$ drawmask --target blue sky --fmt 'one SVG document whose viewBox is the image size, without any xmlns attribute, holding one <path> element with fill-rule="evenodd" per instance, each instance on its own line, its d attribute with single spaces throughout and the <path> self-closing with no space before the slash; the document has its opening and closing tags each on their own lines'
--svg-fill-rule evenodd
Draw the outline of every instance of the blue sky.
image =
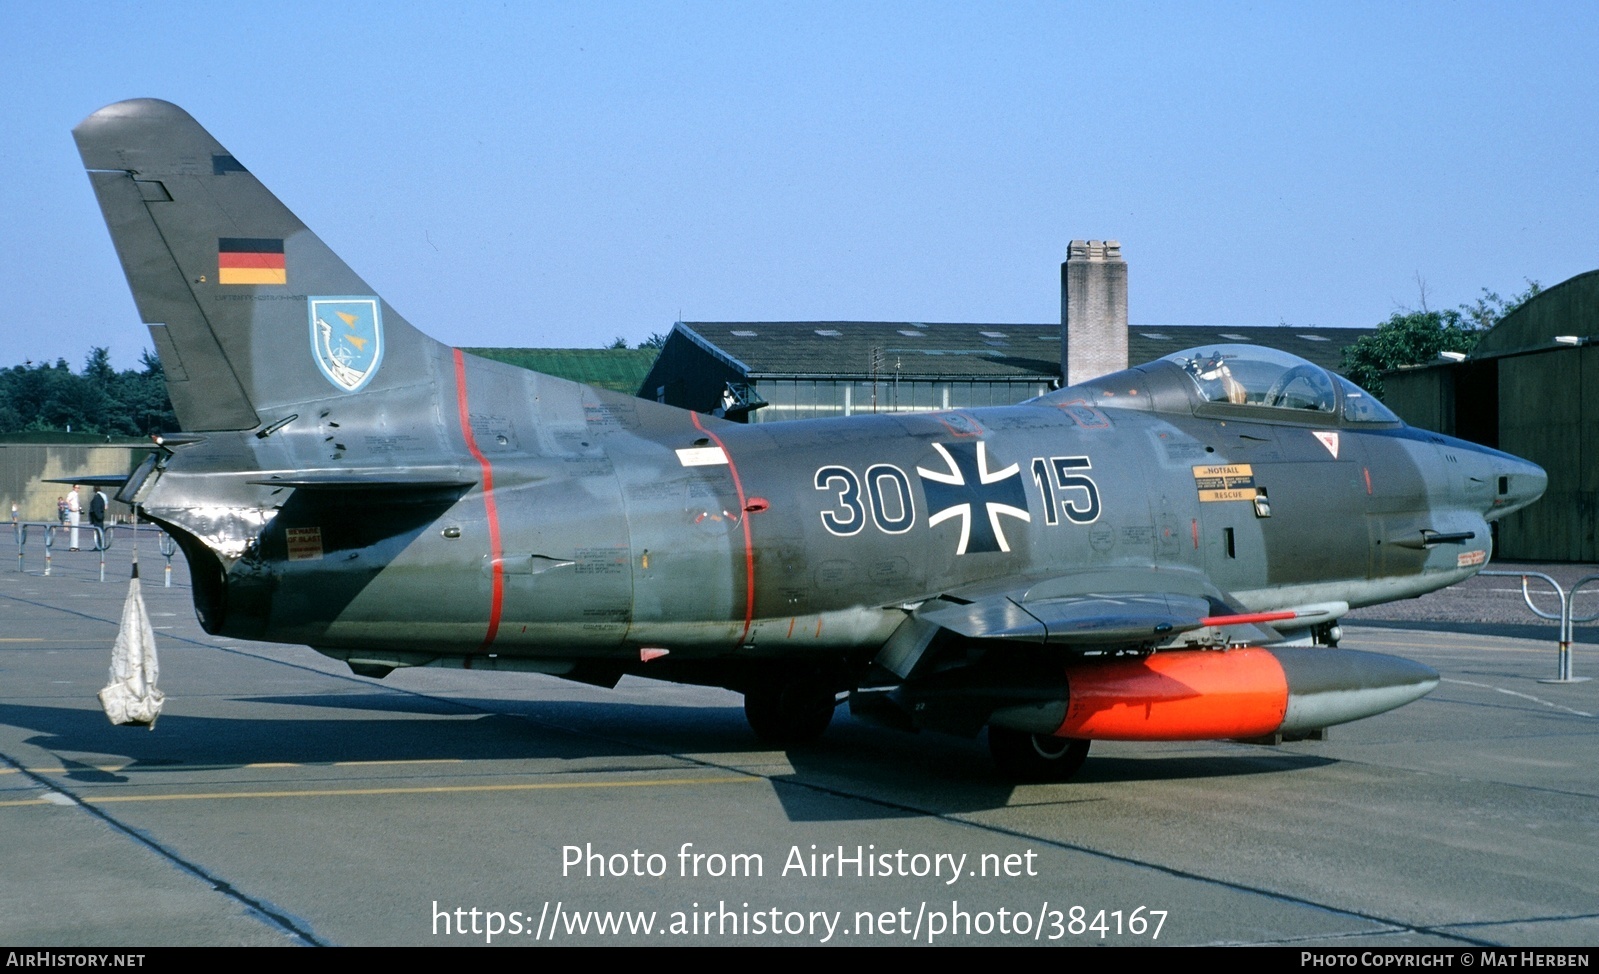
<svg viewBox="0 0 1599 974">
<path fill-rule="evenodd" d="M 162 97 L 184 106 L 412 322 L 449 344 L 591 347 L 668 329 L 673 320 L 887 320 L 1037 322 L 1059 320 L 1058 267 L 1070 238 L 1119 238 L 1130 266 L 1130 314 L 1134 324 L 1372 326 L 1403 306 L 1460 304 L 1486 287 L 1506 294 L 1599 267 L 1599 3 L 992 4 L 882 3 L 35 4 L 13 0 L 0 36 L 0 364 L 64 357 L 78 367 L 91 345 L 108 345 L 119 368 L 149 348 L 70 137 L 71 126 L 102 105 L 133 96 Z"/>
</svg>

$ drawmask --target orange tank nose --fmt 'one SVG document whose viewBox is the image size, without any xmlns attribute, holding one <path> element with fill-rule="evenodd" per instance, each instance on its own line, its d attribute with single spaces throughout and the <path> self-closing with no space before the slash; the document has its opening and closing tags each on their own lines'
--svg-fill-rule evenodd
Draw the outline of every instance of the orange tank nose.
<svg viewBox="0 0 1599 974">
<path fill-rule="evenodd" d="M 1069 690 L 1066 717 L 1054 734 L 1062 738 L 1164 741 L 1257 737 L 1278 732 L 1300 733 L 1380 713 L 1421 697 L 1435 687 L 1439 678 L 1429 667 L 1397 657 L 1332 648 L 1242 648 L 1224 651 L 1174 651 L 1121 660 L 1080 662 L 1067 665 Z"/>
</svg>

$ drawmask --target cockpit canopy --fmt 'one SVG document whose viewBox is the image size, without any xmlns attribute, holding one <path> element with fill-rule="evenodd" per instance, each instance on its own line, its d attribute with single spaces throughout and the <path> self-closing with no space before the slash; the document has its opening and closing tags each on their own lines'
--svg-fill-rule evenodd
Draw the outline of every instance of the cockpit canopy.
<svg viewBox="0 0 1599 974">
<path fill-rule="evenodd" d="M 1283 421 L 1301 420 L 1321 424 L 1335 423 L 1340 416 L 1343 423 L 1398 423 L 1400 419 L 1367 392 L 1351 382 L 1304 359 L 1282 351 L 1253 345 L 1223 344 L 1193 348 L 1174 353 L 1145 366 L 1097 379 L 1076 388 L 1094 391 L 1094 404 L 1113 408 L 1194 409 Z M 1143 372 L 1142 391 L 1130 379 Z"/>
<path fill-rule="evenodd" d="M 1283 352 L 1252 346 L 1217 346 L 1186 350 L 1166 356 L 1164 360 L 1176 363 L 1193 382 L 1203 401 L 1276 408 L 1311 410 L 1327 413 L 1335 412 L 1338 397 L 1330 374 L 1315 365 Z"/>
</svg>

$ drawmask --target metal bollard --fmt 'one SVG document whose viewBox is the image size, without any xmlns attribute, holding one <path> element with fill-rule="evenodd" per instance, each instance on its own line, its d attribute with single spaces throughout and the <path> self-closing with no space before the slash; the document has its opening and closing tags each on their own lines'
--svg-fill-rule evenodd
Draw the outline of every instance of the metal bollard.
<svg viewBox="0 0 1599 974">
<path fill-rule="evenodd" d="M 1479 576 L 1521 578 L 1524 601 L 1530 610 L 1537 616 L 1559 622 L 1557 674 L 1554 678 L 1538 680 L 1542 683 L 1570 683 L 1585 682 L 1592 678 L 1574 676 L 1572 672 L 1571 645 L 1574 640 L 1574 623 L 1599 620 L 1599 611 L 1587 616 L 1574 617 L 1572 613 L 1572 602 L 1577 591 L 1588 582 L 1599 581 L 1599 574 L 1585 576 L 1574 584 L 1569 592 L 1563 589 L 1555 579 L 1541 572 L 1523 572 L 1481 571 Z M 1558 615 L 1548 613 L 1538 608 L 1530 597 L 1529 579 L 1535 577 L 1547 582 L 1553 589 L 1560 601 L 1561 609 Z"/>
<path fill-rule="evenodd" d="M 159 537 L 159 548 L 165 559 L 164 580 L 164 587 L 171 587 L 172 569 L 171 560 L 177 549 L 175 542 L 170 535 L 163 532 Z"/>
<path fill-rule="evenodd" d="M 44 575 L 48 577 L 51 573 L 52 561 L 52 549 L 54 537 L 55 525 L 51 525 L 47 524 L 45 528 L 45 537 L 44 541 L 45 555 L 45 562 Z"/>
</svg>

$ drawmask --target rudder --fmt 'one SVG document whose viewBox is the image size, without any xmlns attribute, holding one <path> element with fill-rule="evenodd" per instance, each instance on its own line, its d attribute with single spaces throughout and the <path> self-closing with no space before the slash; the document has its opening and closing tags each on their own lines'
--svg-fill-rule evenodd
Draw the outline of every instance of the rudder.
<svg viewBox="0 0 1599 974">
<path fill-rule="evenodd" d="M 73 132 L 141 316 L 151 330 L 177 416 L 185 431 L 249 430 L 300 404 L 435 381 L 447 350 L 408 324 L 184 110 L 156 99 L 136 99 L 107 106 L 84 120 Z"/>
</svg>

